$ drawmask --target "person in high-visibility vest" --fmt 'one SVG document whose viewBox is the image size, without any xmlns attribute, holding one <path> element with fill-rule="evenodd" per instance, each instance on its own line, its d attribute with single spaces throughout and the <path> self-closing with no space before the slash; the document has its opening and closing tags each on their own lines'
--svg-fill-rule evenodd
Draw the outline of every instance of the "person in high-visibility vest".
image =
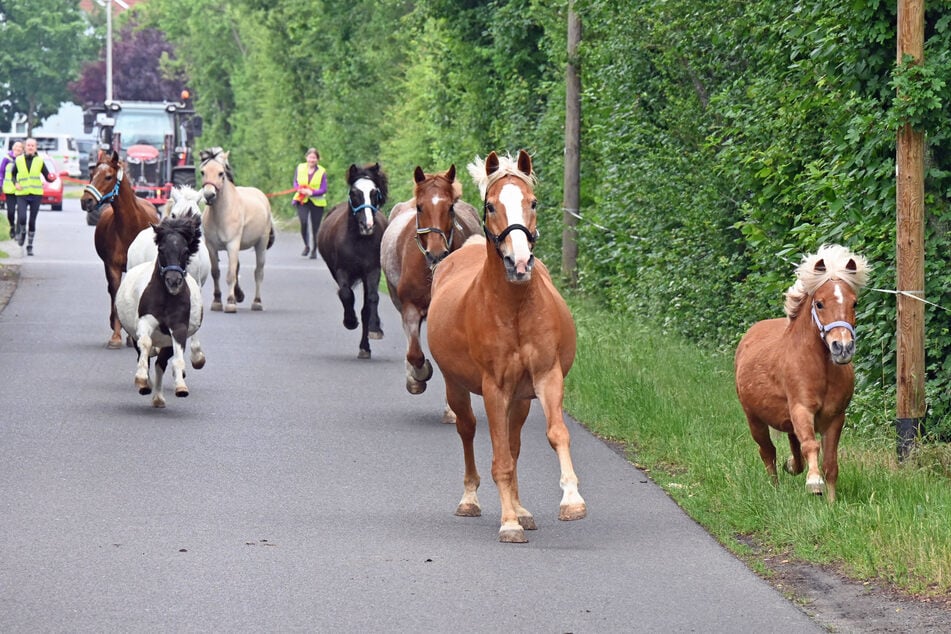
<svg viewBox="0 0 951 634">
<path fill-rule="evenodd" d="M 5 195 L 5 199 L 7 211 L 7 217 L 10 228 L 10 239 L 15 239 L 17 225 L 16 220 L 17 200 L 15 184 L 11 174 L 15 159 L 23 153 L 23 142 L 16 141 L 8 153 L 0 163 L 0 190 Z"/>
<path fill-rule="evenodd" d="M 306 162 L 298 164 L 295 173 L 293 187 L 296 192 L 291 203 L 296 208 L 301 226 L 301 234 L 304 244 L 303 256 L 308 256 L 312 259 L 317 258 L 317 234 L 327 203 L 325 195 L 327 191 L 327 181 L 326 170 L 318 164 L 319 154 L 315 148 L 309 148 L 305 156 Z M 312 235 L 312 248 L 308 239 Z M 308 233 L 308 219 L 311 227 Z"/>
<path fill-rule="evenodd" d="M 42 177 L 51 183 L 57 176 L 49 171 L 42 157 L 37 155 L 37 141 L 33 138 L 27 138 L 24 145 L 24 153 L 16 158 L 10 175 L 14 179 L 17 196 L 17 221 L 18 225 L 17 242 L 22 247 L 26 237 L 27 241 L 27 255 L 33 256 L 33 245 L 36 228 L 36 221 L 43 193 Z M 29 210 L 28 233 L 27 229 L 27 210 Z"/>
</svg>

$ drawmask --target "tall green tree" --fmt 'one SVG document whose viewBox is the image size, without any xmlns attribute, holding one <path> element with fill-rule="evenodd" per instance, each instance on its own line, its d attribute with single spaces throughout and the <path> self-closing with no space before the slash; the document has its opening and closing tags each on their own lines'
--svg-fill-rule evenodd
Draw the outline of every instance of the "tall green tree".
<svg viewBox="0 0 951 634">
<path fill-rule="evenodd" d="M 16 115 L 25 115 L 28 133 L 50 115 L 55 114 L 62 103 L 71 99 L 66 85 L 77 77 L 81 63 L 95 54 L 86 32 L 90 25 L 74 0 L 3 0 L 0 4 L 0 68 L 4 69 L 0 81 L 0 128 L 7 129 Z"/>
</svg>

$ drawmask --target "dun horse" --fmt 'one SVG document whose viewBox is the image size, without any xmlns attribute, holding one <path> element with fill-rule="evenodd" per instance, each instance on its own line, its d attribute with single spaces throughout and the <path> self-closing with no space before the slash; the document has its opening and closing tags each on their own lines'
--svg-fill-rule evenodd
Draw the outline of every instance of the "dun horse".
<svg viewBox="0 0 951 634">
<path fill-rule="evenodd" d="M 185 374 L 184 350 L 187 338 L 195 334 L 202 323 L 202 305 L 200 288 L 194 278 L 186 272 L 188 261 L 198 250 L 201 231 L 201 220 L 197 215 L 178 218 L 169 218 L 154 226 L 157 256 L 154 262 L 141 263 L 130 270 L 121 284 L 117 296 L 117 310 L 123 327 L 135 342 L 138 352 L 138 360 L 134 383 L 142 395 L 153 393 L 152 405 L 157 408 L 166 407 L 163 392 L 163 375 L 171 358 L 176 397 L 187 397 L 189 392 L 184 380 Z M 149 378 L 149 363 L 153 351 L 157 351 L 154 379 Z M 201 359 L 198 367 L 204 366 L 204 355 L 198 350 Z"/>
<path fill-rule="evenodd" d="M 412 395 L 424 392 L 433 372 L 431 362 L 425 357 L 420 340 L 422 325 L 427 316 L 431 297 L 432 276 L 436 266 L 469 237 L 480 232 L 480 222 L 476 209 L 461 199 L 462 189 L 456 178 L 456 167 L 452 164 L 446 173 L 426 174 L 417 166 L 414 173 L 414 198 L 394 206 L 389 215 L 388 225 L 382 239 L 381 250 L 381 261 L 390 297 L 394 305 L 401 314 L 403 329 L 407 339 L 406 366 L 406 388 Z M 451 410 L 446 409 L 447 422 L 453 422 Z"/>
<path fill-rule="evenodd" d="M 347 174 L 347 182 L 350 188 L 348 201 L 337 204 L 322 221 L 317 235 L 317 247 L 322 258 L 328 267 L 338 287 L 337 293 L 344 310 L 344 327 L 352 330 L 362 323 L 362 329 L 358 358 L 367 359 L 371 356 L 369 339 L 381 339 L 383 335 L 378 312 L 380 277 L 381 273 L 380 248 L 382 237 L 387 225 L 386 218 L 379 210 L 386 201 L 388 194 L 388 178 L 377 163 L 361 167 L 351 164 Z M 360 322 L 356 317 L 353 287 L 359 283 L 363 285 L 363 303 Z"/>
<path fill-rule="evenodd" d="M 110 300 L 110 326 L 113 331 L 107 347 L 114 349 L 122 348 L 121 327 L 115 307 L 116 294 L 127 266 L 127 255 L 129 247 L 140 231 L 159 221 L 158 212 L 152 204 L 136 196 L 129 179 L 124 178 L 124 170 L 117 153 L 112 151 L 111 157 L 101 156 L 99 162 L 92 170 L 90 183 L 85 187 L 81 202 L 82 209 L 89 214 L 101 211 L 95 230 L 94 240 L 96 252 L 103 262 Z"/>
<path fill-rule="evenodd" d="M 229 154 L 218 147 L 201 151 L 202 192 L 207 204 L 203 219 L 203 229 L 210 258 L 211 272 L 214 287 L 211 311 L 222 311 L 221 290 L 219 284 L 219 251 L 225 250 L 228 254 L 227 293 L 223 312 L 235 313 L 244 296 L 238 283 L 239 261 L 239 251 L 251 248 L 255 249 L 255 294 L 251 310 L 263 310 L 261 296 L 266 250 L 273 245 L 275 235 L 269 200 L 262 191 L 254 187 L 238 186 L 234 184 L 228 159 Z"/>
<path fill-rule="evenodd" d="M 586 505 L 578 490 L 578 480 L 571 461 L 569 433 L 563 417 L 563 381 L 574 360 L 576 341 L 574 322 L 567 305 L 553 285 L 546 267 L 534 258 L 533 249 L 537 234 L 536 202 L 531 157 L 521 150 L 516 160 L 494 153 L 467 166 L 484 199 L 483 226 L 487 240 L 475 236 L 446 258 L 435 271 L 428 329 L 430 350 L 445 379 L 448 404 L 456 414 L 457 430 L 462 440 L 465 466 L 464 493 L 455 514 L 472 517 L 482 514 L 476 491 L 481 481 L 475 463 L 473 444 L 476 424 L 469 393 L 482 394 L 493 448 L 492 475 L 498 489 L 502 512 L 499 540 L 505 542 L 526 542 L 524 531 L 536 528 L 534 518 L 520 501 L 517 473 L 521 431 L 533 399 L 538 397 L 547 420 L 547 436 L 560 461 L 562 496 L 558 519 L 573 520 L 586 517 Z"/>
<path fill-rule="evenodd" d="M 737 393 L 766 469 L 774 484 L 778 483 L 776 464 L 776 449 L 770 437 L 770 427 L 788 434 L 791 455 L 784 465 L 786 472 L 796 476 L 807 468 L 806 489 L 815 494 L 826 493 L 829 501 L 834 502 L 838 472 L 837 450 L 846 410 L 854 390 L 854 372 L 851 362 L 855 349 L 855 313 L 857 292 L 867 283 L 868 267 L 865 259 L 838 245 L 822 246 L 817 252 L 803 259 L 796 272 L 797 280 L 785 293 L 785 317 L 760 321 L 753 325 L 741 339 L 735 355 L 735 376 Z M 820 448 L 816 434 L 821 434 L 822 473 L 818 463 Z"/>
</svg>

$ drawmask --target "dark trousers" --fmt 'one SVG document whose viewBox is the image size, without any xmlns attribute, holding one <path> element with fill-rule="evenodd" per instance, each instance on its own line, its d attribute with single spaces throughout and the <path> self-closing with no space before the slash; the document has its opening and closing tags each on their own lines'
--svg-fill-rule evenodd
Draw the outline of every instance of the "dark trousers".
<svg viewBox="0 0 951 634">
<path fill-rule="evenodd" d="M 42 195 L 23 195 L 17 196 L 17 220 L 20 227 L 23 227 L 27 222 L 27 214 L 29 211 L 28 224 L 28 231 L 32 233 L 36 231 L 36 219 L 39 211 Z"/>
<path fill-rule="evenodd" d="M 317 235 L 325 208 L 314 205 L 312 202 L 308 201 L 297 206 L 298 217 L 301 225 L 301 235 L 305 246 L 309 246 L 308 221 L 310 225 L 310 233 L 313 237 L 313 248 L 316 249 L 317 241 Z"/>
<path fill-rule="evenodd" d="M 6 195 L 7 219 L 11 228 L 15 227 L 17 207 L 17 196 L 11 192 Z"/>
</svg>

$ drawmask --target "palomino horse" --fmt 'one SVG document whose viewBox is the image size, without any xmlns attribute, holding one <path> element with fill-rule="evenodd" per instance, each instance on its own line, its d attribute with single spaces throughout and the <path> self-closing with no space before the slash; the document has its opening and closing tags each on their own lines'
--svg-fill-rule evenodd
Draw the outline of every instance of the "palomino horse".
<svg viewBox="0 0 951 634">
<path fill-rule="evenodd" d="M 207 206 L 203 218 L 203 229 L 211 263 L 211 275 L 214 287 L 211 311 L 222 311 L 221 290 L 219 284 L 219 251 L 225 250 L 228 255 L 228 271 L 226 279 L 228 290 L 223 312 L 236 313 L 237 303 L 243 301 L 243 295 L 238 284 L 239 251 L 254 248 L 256 257 L 255 278 L 255 294 L 251 310 L 263 310 L 261 299 L 261 288 L 263 281 L 266 250 L 273 245 L 275 235 L 270 204 L 265 194 L 257 188 L 235 185 L 231 177 L 231 170 L 228 160 L 229 153 L 216 147 L 200 152 L 201 160 L 202 190 Z"/>
<path fill-rule="evenodd" d="M 336 205 L 322 221 L 317 235 L 317 247 L 338 287 L 337 293 L 344 309 L 344 327 L 350 330 L 356 329 L 358 325 L 353 287 L 360 282 L 363 287 L 363 305 L 361 311 L 362 330 L 358 358 L 367 359 L 371 356 L 369 339 L 381 339 L 383 335 L 378 312 L 380 277 L 381 273 L 380 248 L 382 237 L 387 225 L 386 217 L 378 210 L 386 201 L 388 194 L 388 178 L 377 163 L 360 167 L 352 163 L 348 170 L 349 200 Z"/>
<path fill-rule="evenodd" d="M 186 272 L 188 262 L 198 249 L 201 230 L 201 220 L 199 216 L 192 215 L 179 218 L 167 218 L 154 227 L 158 255 L 153 262 L 142 263 L 130 269 L 121 284 L 116 298 L 117 310 L 123 327 L 135 342 L 139 354 L 134 382 L 142 395 L 153 393 L 152 406 L 159 408 L 166 407 L 162 389 L 164 373 L 171 358 L 175 385 L 175 396 L 186 397 L 190 393 L 184 381 L 185 372 L 184 351 L 187 338 L 195 334 L 201 325 L 203 313 L 200 288 L 194 278 Z M 158 351 L 153 381 L 149 379 L 149 363 L 153 351 Z"/>
<path fill-rule="evenodd" d="M 124 170 L 117 153 L 112 151 L 111 157 L 101 156 L 91 175 L 91 182 L 85 187 L 81 202 L 83 210 L 89 214 L 102 209 L 96 225 L 94 239 L 96 251 L 104 265 L 110 301 L 110 323 L 112 335 L 108 343 L 110 349 L 122 348 L 121 327 L 115 308 L 116 294 L 127 266 L 127 255 L 129 247 L 140 231 L 159 221 L 159 215 L 154 205 L 136 196 L 129 179 L 124 178 Z"/>
<path fill-rule="evenodd" d="M 433 271 L 440 262 L 472 235 L 479 233 L 481 225 L 476 208 L 461 200 L 462 186 L 456 179 L 456 167 L 452 164 L 447 172 L 438 174 L 425 174 L 418 165 L 414 173 L 414 199 L 396 204 L 391 211 L 381 245 L 381 262 L 391 300 L 401 314 L 403 329 L 407 339 L 406 366 L 406 388 L 412 395 L 424 392 L 433 372 L 431 363 L 425 356 L 420 342 L 421 328 L 429 309 Z M 453 422 L 451 411 L 447 408 L 448 422 Z"/>
<path fill-rule="evenodd" d="M 737 393 L 766 469 L 774 484 L 778 483 L 776 464 L 776 449 L 770 438 L 770 426 L 788 434 L 791 455 L 783 467 L 789 474 L 799 475 L 807 465 L 806 489 L 815 494 L 826 493 L 829 501 L 834 501 L 838 472 L 837 449 L 847 407 L 853 394 L 854 372 L 851 363 L 855 348 L 855 312 L 857 292 L 866 284 L 869 270 L 865 259 L 838 245 L 827 245 L 803 259 L 796 271 L 797 280 L 785 293 L 785 317 L 756 322 L 741 339 L 735 355 L 735 376 Z M 819 446 L 816 433 L 821 435 L 823 466 L 821 474 L 818 466 Z"/>
<path fill-rule="evenodd" d="M 430 350 L 445 379 L 448 404 L 457 416 L 456 424 L 463 446 L 465 466 L 464 493 L 455 513 L 462 516 L 478 516 L 482 513 L 477 494 L 480 478 L 476 468 L 473 447 L 476 424 L 469 393 L 482 394 L 493 448 L 492 475 L 498 489 L 502 512 L 499 540 L 505 542 L 526 542 L 524 530 L 535 529 L 534 517 L 521 505 L 517 475 L 521 431 L 533 399 L 538 397 L 547 420 L 547 436 L 560 461 L 562 495 L 559 520 L 574 520 L 586 517 L 586 505 L 578 491 L 578 479 L 571 463 L 569 434 L 563 415 L 564 378 L 573 363 L 576 347 L 575 326 L 567 305 L 554 286 L 546 267 L 531 253 L 536 239 L 536 202 L 531 157 L 520 150 L 517 161 L 494 153 L 467 166 L 484 199 L 483 226 L 487 239 L 475 236 L 441 262 L 434 275 L 428 330 Z"/>
</svg>

